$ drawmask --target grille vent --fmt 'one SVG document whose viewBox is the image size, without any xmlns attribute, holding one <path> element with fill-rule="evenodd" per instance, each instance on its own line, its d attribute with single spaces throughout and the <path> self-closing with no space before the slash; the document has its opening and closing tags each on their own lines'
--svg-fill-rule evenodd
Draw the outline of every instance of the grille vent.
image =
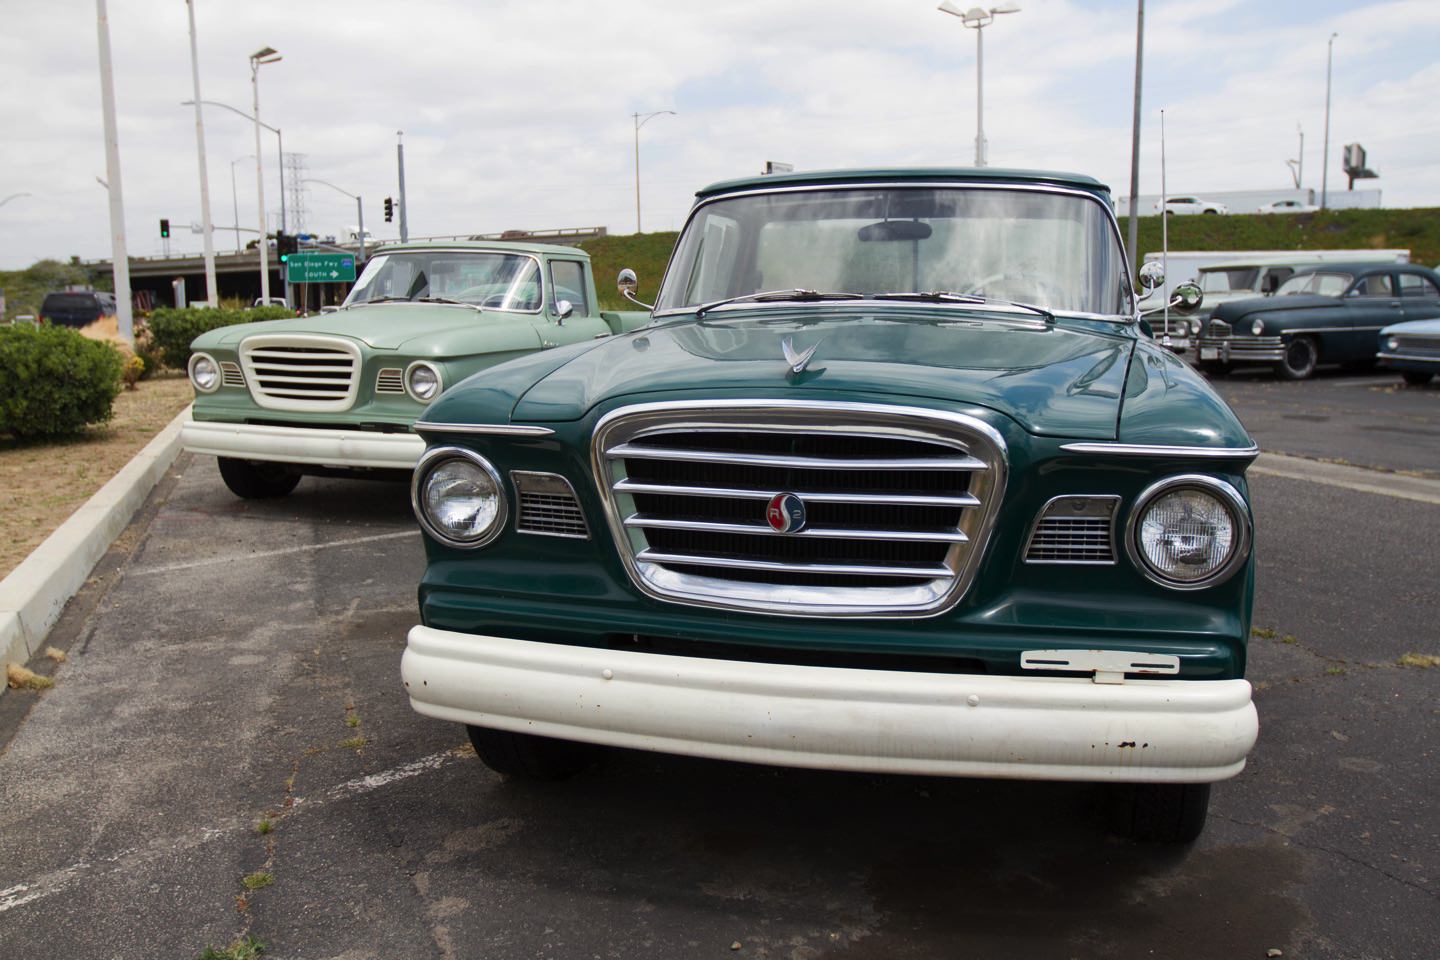
<svg viewBox="0 0 1440 960">
<path fill-rule="evenodd" d="M 555 474 L 512 471 L 511 478 L 517 493 L 518 511 L 516 526 L 517 532 L 546 536 L 587 539 L 589 535 L 583 512 L 569 483 L 564 477 Z"/>
<path fill-rule="evenodd" d="M 405 394 L 405 389 L 403 379 L 403 370 L 399 368 L 384 368 L 378 372 L 375 389 L 376 394 Z"/>
<path fill-rule="evenodd" d="M 1052 499 L 1042 511 L 1030 538 L 1025 557 L 1027 563 L 1056 564 L 1115 564 L 1113 524 L 1119 498 L 1107 496 L 1065 496 Z"/>
<path fill-rule="evenodd" d="M 337 411 L 349 409 L 354 401 L 361 362 L 359 349 L 353 342 L 339 338 L 314 335 L 261 335 L 247 338 L 240 346 L 240 358 L 251 393 L 257 404 L 267 409 L 306 411 Z"/>
<path fill-rule="evenodd" d="M 220 364 L 223 385 L 233 387 L 245 387 L 246 383 L 240 367 L 237 363 L 223 360 Z"/>
<path fill-rule="evenodd" d="M 1207 326 L 1204 332 L 1206 336 L 1217 338 L 1227 337 L 1231 335 L 1232 329 L 1230 324 L 1221 320 L 1212 320 Z"/>
</svg>

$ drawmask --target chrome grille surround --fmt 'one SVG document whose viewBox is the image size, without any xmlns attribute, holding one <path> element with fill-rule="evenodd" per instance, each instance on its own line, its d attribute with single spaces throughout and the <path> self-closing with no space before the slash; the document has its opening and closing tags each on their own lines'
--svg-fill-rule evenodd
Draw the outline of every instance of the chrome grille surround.
<svg viewBox="0 0 1440 960">
<path fill-rule="evenodd" d="M 1388 352 L 1397 353 L 1419 354 L 1440 356 L 1440 336 L 1428 335 L 1391 334 L 1398 343 L 1394 350 Z"/>
<path fill-rule="evenodd" d="M 517 532 L 534 535 L 576 539 L 589 539 L 589 531 L 583 511 L 567 478 L 557 474 L 514 470 L 509 474 L 516 493 L 517 513 L 515 525 Z"/>
<path fill-rule="evenodd" d="M 1113 565 L 1116 561 L 1114 521 L 1121 498 L 1111 495 L 1067 495 L 1053 498 L 1042 509 L 1032 529 L 1025 552 L 1025 562 L 1031 564 Z"/>
<path fill-rule="evenodd" d="M 384 368 L 378 371 L 375 386 L 375 394 L 386 394 L 405 395 L 406 391 L 404 383 L 404 370 L 400 368 Z"/>
<path fill-rule="evenodd" d="M 239 365 L 231 361 L 221 361 L 219 365 L 222 377 L 222 385 L 230 387 L 246 387 L 246 381 Z"/>
<path fill-rule="evenodd" d="M 239 356 L 252 397 L 261 408 L 276 410 L 332 412 L 348 410 L 355 401 L 362 359 L 358 345 L 344 338 L 309 334 L 265 334 L 248 337 L 240 345 Z"/>
<path fill-rule="evenodd" d="M 1008 470 L 1007 447 L 1000 433 L 977 418 L 940 410 L 884 404 L 774 400 L 735 400 L 639 404 L 614 410 L 597 423 L 592 442 L 592 465 L 610 529 L 627 572 L 641 591 L 662 601 L 788 616 L 859 617 L 936 616 L 959 602 L 973 580 L 1003 500 Z M 794 493 L 818 514 L 815 525 L 779 534 L 765 523 L 767 501 L 781 492 Z M 703 482 L 654 483 L 632 477 L 632 462 L 703 473 Z M 707 538 L 752 540 L 760 556 L 737 557 L 720 550 L 687 549 L 687 542 Z M 700 505 L 679 515 L 642 512 L 637 496 L 653 505 L 669 498 L 698 498 Z M 705 500 L 722 507 L 729 520 L 700 517 Z M 883 453 L 845 457 L 845 445 Z M 928 477 L 932 489 L 916 491 L 912 479 Z M 889 509 L 902 513 L 881 525 L 875 520 Z M 710 445 L 751 445 L 741 450 L 703 449 Z M 950 519 L 938 525 L 929 522 L 942 515 Z M 915 551 L 933 555 L 916 561 Z"/>
</svg>

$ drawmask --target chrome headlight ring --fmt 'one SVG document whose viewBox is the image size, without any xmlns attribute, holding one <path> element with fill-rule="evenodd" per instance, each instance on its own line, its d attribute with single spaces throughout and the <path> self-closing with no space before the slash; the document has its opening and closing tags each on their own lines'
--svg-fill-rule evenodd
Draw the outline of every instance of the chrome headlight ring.
<svg viewBox="0 0 1440 960">
<path fill-rule="evenodd" d="M 1127 518 L 1124 540 L 1127 553 L 1132 564 L 1149 580 L 1167 588 L 1178 590 L 1197 590 L 1219 585 L 1227 580 L 1243 566 L 1250 553 L 1252 536 L 1252 525 L 1247 505 L 1237 490 L 1227 482 L 1203 474 L 1185 474 L 1165 478 L 1149 486 L 1136 498 Z M 1142 525 L 1149 510 L 1162 496 L 1188 489 L 1198 491 L 1214 499 L 1228 512 L 1233 528 L 1233 535 L 1229 553 L 1222 563 L 1205 576 L 1194 580 L 1185 580 L 1167 575 L 1154 566 L 1139 543 Z"/>
<path fill-rule="evenodd" d="M 458 549 L 475 549 L 486 545 L 492 541 L 504 530 L 508 516 L 508 501 L 500 474 L 484 457 L 469 449 L 452 446 L 431 448 L 419 459 L 412 476 L 411 490 L 412 510 L 425 532 L 440 543 Z M 494 495 L 495 509 L 486 526 L 474 536 L 459 537 L 437 524 L 427 508 L 430 502 L 428 485 L 438 470 L 452 463 L 465 465 L 479 472 L 471 478 L 488 482 Z"/>
<path fill-rule="evenodd" d="M 417 402 L 427 405 L 442 393 L 444 388 L 443 376 L 438 366 L 427 361 L 417 360 L 409 364 L 405 369 L 402 379 L 407 395 Z M 417 373 L 420 386 L 416 386 Z"/>
<path fill-rule="evenodd" d="M 201 393 L 210 394 L 219 389 L 222 384 L 222 375 L 219 363 L 209 354 L 201 352 L 195 352 L 191 356 L 187 366 L 187 375 L 194 389 Z M 208 381 L 209 386 L 204 385 Z"/>
</svg>

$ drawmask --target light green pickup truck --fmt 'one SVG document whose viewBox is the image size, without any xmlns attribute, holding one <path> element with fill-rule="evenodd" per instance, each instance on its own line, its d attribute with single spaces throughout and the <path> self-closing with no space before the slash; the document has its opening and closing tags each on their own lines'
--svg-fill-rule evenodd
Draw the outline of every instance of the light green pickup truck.
<svg viewBox="0 0 1440 960">
<path fill-rule="evenodd" d="M 217 456 L 222 477 L 231 491 L 244 498 L 281 497 L 294 489 L 303 474 L 368 475 L 387 470 L 410 471 L 426 446 L 410 425 L 447 388 L 500 362 L 531 353 L 622 333 L 651 319 L 647 313 L 601 313 L 588 256 L 580 249 L 560 246 L 505 242 L 448 242 L 387 246 L 371 257 L 342 307 L 331 314 L 223 327 L 195 339 L 188 372 L 196 394 L 192 420 L 183 427 L 182 440 L 186 451 Z"/>
</svg>

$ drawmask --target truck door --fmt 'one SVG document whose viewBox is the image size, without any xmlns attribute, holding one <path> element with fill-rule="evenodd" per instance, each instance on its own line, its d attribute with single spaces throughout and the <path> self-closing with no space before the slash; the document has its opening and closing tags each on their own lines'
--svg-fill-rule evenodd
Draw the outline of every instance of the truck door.
<svg viewBox="0 0 1440 960">
<path fill-rule="evenodd" d="M 545 347 L 552 347 L 591 339 L 611 332 L 607 323 L 600 317 L 598 306 L 591 301 L 591 287 L 586 281 L 586 265 L 579 260 L 550 259 L 546 266 L 545 288 L 547 292 L 544 309 L 540 318 L 540 334 Z M 568 317 L 560 319 L 558 305 L 562 301 L 568 301 L 573 309 Z"/>
<path fill-rule="evenodd" d="M 1383 327 L 1404 320 L 1393 274 L 1387 273 L 1375 273 L 1358 279 L 1345 296 L 1348 329 L 1336 338 L 1337 350 L 1325 359 L 1335 362 L 1347 362 L 1372 358 L 1378 350 L 1378 333 Z"/>
</svg>

